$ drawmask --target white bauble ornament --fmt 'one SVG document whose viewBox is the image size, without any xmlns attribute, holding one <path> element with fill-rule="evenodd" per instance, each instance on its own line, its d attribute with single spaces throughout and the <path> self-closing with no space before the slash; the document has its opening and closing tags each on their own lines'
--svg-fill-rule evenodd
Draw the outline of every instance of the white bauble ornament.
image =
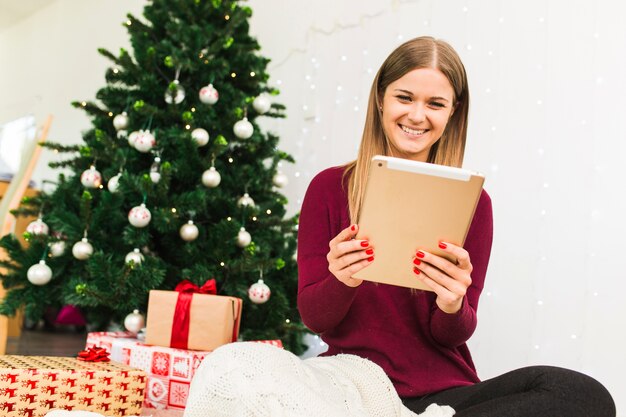
<svg viewBox="0 0 626 417">
<path fill-rule="evenodd" d="M 212 105 L 216 103 L 219 99 L 219 95 L 218 91 L 214 88 L 212 84 L 209 84 L 201 89 L 199 92 L 199 100 L 203 103 Z"/>
<path fill-rule="evenodd" d="M 122 140 L 127 138 L 128 134 L 127 130 L 119 130 L 117 133 L 117 138 Z"/>
<path fill-rule="evenodd" d="M 129 134 L 127 138 L 130 146 L 133 147 L 135 146 L 135 142 L 139 136 L 140 135 L 143 133 L 143 130 L 139 130 L 141 131 L 134 131 Z"/>
<path fill-rule="evenodd" d="M 273 183 L 276 187 L 280 187 L 280 188 L 284 187 L 289 184 L 288 183 L 288 176 L 281 172 L 277 172 L 274 176 L 273 179 Z"/>
<path fill-rule="evenodd" d="M 214 188 L 218 186 L 221 181 L 221 176 L 218 171 L 214 167 L 210 167 L 209 169 L 203 172 L 202 177 L 202 181 L 203 185 L 209 188 Z"/>
<path fill-rule="evenodd" d="M 171 104 L 173 103 L 178 104 L 184 100 L 185 96 L 185 90 L 180 84 L 178 80 L 174 80 L 173 83 L 176 87 L 172 90 L 169 85 L 165 93 L 165 99 L 166 103 Z"/>
<path fill-rule="evenodd" d="M 128 253 L 125 257 L 125 263 L 128 264 L 132 261 L 135 265 L 137 265 L 141 264 L 145 257 L 141 254 L 140 249 L 136 248 L 133 251 Z"/>
<path fill-rule="evenodd" d="M 84 171 L 81 175 L 80 179 L 83 186 L 87 188 L 98 188 L 102 183 L 102 177 L 99 171 L 96 170 L 95 166 L 91 166 L 90 168 Z"/>
<path fill-rule="evenodd" d="M 253 125 L 248 121 L 247 116 L 235 123 L 233 127 L 233 131 L 236 136 L 241 139 L 247 139 L 251 137 L 254 131 Z"/>
<path fill-rule="evenodd" d="M 241 207 L 254 206 L 255 204 L 254 200 L 250 197 L 248 193 L 243 193 L 245 194 L 241 197 L 240 197 L 237 203 L 238 206 Z"/>
<path fill-rule="evenodd" d="M 196 143 L 199 147 L 204 146 L 209 142 L 209 134 L 205 129 L 201 128 L 195 128 L 191 133 L 192 138 L 194 139 Z"/>
<path fill-rule="evenodd" d="M 155 136 L 148 130 L 140 133 L 136 138 L 134 142 L 134 146 L 139 152 L 146 153 L 150 151 L 156 144 Z"/>
<path fill-rule="evenodd" d="M 87 238 L 84 238 L 74 244 L 72 248 L 72 253 L 75 258 L 79 260 L 85 260 L 89 258 L 93 253 L 93 246 L 89 242 Z"/>
<path fill-rule="evenodd" d="M 194 240 L 198 237 L 199 233 L 198 227 L 194 224 L 192 220 L 190 220 L 180 228 L 179 232 L 180 236 L 183 240 L 188 242 Z"/>
<path fill-rule="evenodd" d="M 244 227 L 241 227 L 236 239 L 236 244 L 241 248 L 243 248 L 247 246 L 251 243 L 252 239 L 250 234 L 246 231 Z"/>
<path fill-rule="evenodd" d="M 128 126 L 128 122 L 129 122 L 127 113 L 126 112 L 122 112 L 122 113 L 115 116 L 113 120 L 113 125 L 118 131 L 126 129 Z"/>
<path fill-rule="evenodd" d="M 107 186 L 108 190 L 112 193 L 116 193 L 118 191 L 119 187 L 119 181 L 122 175 L 122 173 L 121 172 L 109 179 Z"/>
<path fill-rule="evenodd" d="M 160 182 L 161 176 L 160 172 L 150 172 L 150 178 L 152 182 L 156 184 Z"/>
<path fill-rule="evenodd" d="M 57 242 L 50 243 L 49 246 L 49 252 L 52 257 L 59 257 L 61 256 L 65 253 L 66 245 L 65 241 L 55 241 Z"/>
<path fill-rule="evenodd" d="M 266 94 L 261 94 L 255 98 L 252 104 L 254 109 L 260 114 L 264 114 L 268 112 L 270 110 L 271 106 L 271 102 L 269 98 Z"/>
<path fill-rule="evenodd" d="M 248 290 L 248 295 L 251 301 L 256 304 L 261 304 L 267 302 L 271 296 L 271 292 L 270 288 L 266 285 L 262 279 L 259 279 L 256 283 L 251 285 Z"/>
<path fill-rule="evenodd" d="M 46 264 L 45 260 L 40 260 L 38 264 L 33 265 L 28 269 L 27 273 L 27 277 L 29 281 L 34 285 L 45 285 L 51 280 L 52 276 L 52 271 Z"/>
<path fill-rule="evenodd" d="M 38 219 L 28 224 L 26 231 L 32 235 L 48 235 L 49 231 L 49 228 L 47 224 L 43 222 L 42 218 L 38 218 Z"/>
<path fill-rule="evenodd" d="M 126 316 L 124 320 L 124 326 L 126 330 L 132 333 L 137 333 L 141 331 L 145 326 L 145 319 L 143 315 L 138 310 L 134 310 L 134 311 Z"/>
<path fill-rule="evenodd" d="M 150 223 L 151 219 L 151 212 L 146 207 L 143 203 L 139 206 L 135 206 L 130 210 L 128 215 L 128 219 L 131 225 L 138 228 L 142 228 L 146 226 Z"/>
</svg>

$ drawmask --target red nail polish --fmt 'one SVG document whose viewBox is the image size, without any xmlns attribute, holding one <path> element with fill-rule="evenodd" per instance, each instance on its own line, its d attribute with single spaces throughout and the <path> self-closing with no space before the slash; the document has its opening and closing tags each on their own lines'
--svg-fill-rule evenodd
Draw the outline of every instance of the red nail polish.
<svg viewBox="0 0 626 417">
<path fill-rule="evenodd" d="M 420 251 L 417 251 L 416 256 L 419 258 L 424 258 L 425 255 L 424 252 Z"/>
<path fill-rule="evenodd" d="M 369 246 L 369 242 L 367 241 L 363 241 L 360 243 L 362 247 L 366 247 Z"/>
<path fill-rule="evenodd" d="M 438 246 L 440 247 L 438 248 L 445 249 L 447 248 L 447 245 L 445 243 L 441 242 L 439 242 Z"/>
<path fill-rule="evenodd" d="M 413 263 L 416 265 L 420 265 L 421 263 L 421 261 L 420 260 L 416 258 L 417 259 L 414 259 Z"/>
<path fill-rule="evenodd" d="M 366 259 L 370 262 L 372 262 L 374 259 L 374 257 L 372 256 Z"/>
<path fill-rule="evenodd" d="M 352 225 L 351 228 L 352 231 L 355 231 L 356 230 L 356 226 L 354 225 Z"/>
<path fill-rule="evenodd" d="M 364 252 L 368 255 L 373 255 L 374 252 L 373 249 L 368 249 Z"/>
<path fill-rule="evenodd" d="M 420 269 L 414 268 L 413 271 L 416 275 L 419 275 L 421 272 L 418 270 Z"/>
</svg>

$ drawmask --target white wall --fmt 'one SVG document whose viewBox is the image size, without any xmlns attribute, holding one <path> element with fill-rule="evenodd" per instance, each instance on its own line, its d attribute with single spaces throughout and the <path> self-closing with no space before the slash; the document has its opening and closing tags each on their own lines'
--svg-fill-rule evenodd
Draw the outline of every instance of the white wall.
<svg viewBox="0 0 626 417">
<path fill-rule="evenodd" d="M 622 381 L 626 366 L 622 345 L 626 342 L 626 275 L 623 270 L 626 200 L 623 167 L 626 136 L 621 126 L 625 113 L 626 29 L 620 20 L 626 13 L 626 3 L 610 1 L 529 0 L 523 4 L 503 1 L 403 0 L 317 0 L 252 0 L 247 3 L 253 8 L 252 29 L 270 62 L 271 82 L 283 91 L 279 100 L 288 106 L 288 119 L 263 124 L 281 136 L 282 148 L 294 154 L 298 164 L 282 168 L 291 178 L 286 193 L 295 212 L 313 175 L 321 169 L 353 159 L 359 141 L 370 82 L 381 61 L 399 42 L 425 33 L 446 39 L 458 49 L 468 69 L 472 94 L 471 124 L 465 166 L 487 173 L 486 187 L 494 201 L 495 237 L 491 264 L 479 312 L 479 328 L 471 343 L 480 374 L 484 379 L 526 364 L 553 364 L 584 371 L 604 382 L 617 400 L 619 416 L 626 416 L 626 389 Z M 0 34 L 0 57 L 12 64 L 0 66 L 0 121 L 31 111 L 41 118 L 49 111 L 56 115 L 50 138 L 75 143 L 89 123 L 86 117 L 68 104 L 73 99 L 92 98 L 103 82 L 107 61 L 99 57 L 95 48 L 101 46 L 114 50 L 129 43 L 121 24 L 127 11 L 140 11 L 143 1 L 82 1 L 58 0 L 32 18 Z M 50 175 L 42 164 L 37 173 L 39 178 Z"/>
</svg>

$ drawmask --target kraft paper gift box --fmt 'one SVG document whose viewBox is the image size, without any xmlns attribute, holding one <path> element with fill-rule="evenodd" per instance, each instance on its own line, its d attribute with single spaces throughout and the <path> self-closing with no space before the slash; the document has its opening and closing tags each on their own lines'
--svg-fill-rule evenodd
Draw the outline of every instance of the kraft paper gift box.
<svg viewBox="0 0 626 417">
<path fill-rule="evenodd" d="M 199 288 L 188 281 L 184 281 L 179 284 L 176 291 L 151 290 L 149 296 L 145 344 L 184 349 L 211 351 L 227 343 L 236 341 L 239 333 L 242 303 L 240 298 L 193 292 L 198 290 L 209 291 L 214 291 L 215 281 L 210 279 L 203 287 Z"/>
<path fill-rule="evenodd" d="M 87 335 L 87 349 L 96 346 L 104 347 L 111 352 L 110 356 L 111 360 L 144 370 L 147 374 L 144 407 L 163 409 L 180 409 L 185 407 L 192 378 L 201 362 L 211 351 L 195 351 L 156 346 L 150 346 L 141 342 L 130 333 L 124 332 L 92 332 Z M 265 340 L 257 342 L 271 344 L 278 347 L 283 347 L 281 340 Z"/>
<path fill-rule="evenodd" d="M 52 409 L 92 411 L 110 416 L 125 416 L 140 415 L 142 407 L 146 375 L 144 371 L 114 362 L 86 362 L 71 358 L 59 357 L 0 355 L 0 414 L 4 417 L 42 417 Z"/>
</svg>

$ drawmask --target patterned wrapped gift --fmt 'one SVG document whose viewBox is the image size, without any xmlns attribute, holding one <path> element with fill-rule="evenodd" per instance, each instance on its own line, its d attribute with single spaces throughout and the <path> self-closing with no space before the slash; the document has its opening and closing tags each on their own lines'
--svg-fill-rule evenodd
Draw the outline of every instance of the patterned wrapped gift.
<svg viewBox="0 0 626 417">
<path fill-rule="evenodd" d="M 240 323 L 242 302 L 241 298 L 214 295 L 216 291 L 215 279 L 206 282 L 201 288 L 186 280 L 176 286 L 176 291 L 166 291 L 154 290 L 150 291 L 147 315 L 146 344 L 184 349 L 201 350 L 213 350 L 224 344 L 237 341 Z"/>
<path fill-rule="evenodd" d="M 121 332 L 94 332 L 87 335 L 87 348 L 95 346 L 106 347 L 111 353 L 111 360 L 142 369 L 147 372 L 147 381 L 144 407 L 164 409 L 180 409 L 185 407 L 191 381 L 203 358 L 211 352 L 207 351 L 194 351 L 146 345 L 134 338 L 131 333 Z M 279 347 L 283 347 L 280 340 L 259 341 Z"/>
<path fill-rule="evenodd" d="M 144 371 L 113 362 L 86 362 L 71 358 L 36 356 L 22 356 L 6 355 L 0 357 L 0 414 L 4 417 L 42 417 L 52 409 L 93 411 L 111 416 L 124 416 L 139 415 L 141 412 L 146 381 L 146 375 Z"/>
</svg>

